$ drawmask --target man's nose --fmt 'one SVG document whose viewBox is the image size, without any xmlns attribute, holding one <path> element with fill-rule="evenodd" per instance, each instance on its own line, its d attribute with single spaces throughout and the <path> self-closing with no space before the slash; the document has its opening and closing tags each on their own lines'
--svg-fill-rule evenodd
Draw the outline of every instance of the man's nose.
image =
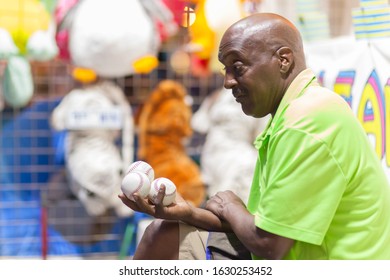
<svg viewBox="0 0 390 280">
<path fill-rule="evenodd" d="M 237 83 L 236 79 L 235 79 L 229 75 L 226 74 L 224 80 L 224 87 L 227 89 L 231 89 L 237 85 Z"/>
</svg>

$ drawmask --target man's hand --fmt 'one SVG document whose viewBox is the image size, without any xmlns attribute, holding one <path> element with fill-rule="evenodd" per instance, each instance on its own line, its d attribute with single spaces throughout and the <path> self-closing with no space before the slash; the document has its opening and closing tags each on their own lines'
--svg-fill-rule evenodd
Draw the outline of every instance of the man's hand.
<svg viewBox="0 0 390 280">
<path fill-rule="evenodd" d="M 212 212 L 221 219 L 224 220 L 229 220 L 227 216 L 232 213 L 237 211 L 228 211 L 230 210 L 240 208 L 246 211 L 246 207 L 242 200 L 236 195 L 231 191 L 222 191 L 224 192 L 219 192 L 217 193 L 208 200 L 206 204 L 206 209 Z"/>
<path fill-rule="evenodd" d="M 137 193 L 133 195 L 134 202 L 126 197 L 123 193 L 118 196 L 122 201 L 126 205 L 133 210 L 139 212 L 145 213 L 156 218 L 171 220 L 183 220 L 190 216 L 192 212 L 192 206 L 182 198 L 178 192 L 176 195 L 176 202 L 168 206 L 163 206 L 162 202 L 165 195 L 165 187 L 166 186 L 162 185 L 157 196 L 153 204 L 148 198 L 141 198 Z"/>
</svg>

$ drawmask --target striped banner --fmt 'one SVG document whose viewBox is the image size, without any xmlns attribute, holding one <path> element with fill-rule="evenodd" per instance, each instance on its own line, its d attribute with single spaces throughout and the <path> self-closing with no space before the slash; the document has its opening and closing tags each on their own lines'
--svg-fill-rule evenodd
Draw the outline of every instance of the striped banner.
<svg viewBox="0 0 390 280">
<path fill-rule="evenodd" d="M 318 12 L 308 12 L 299 15 L 299 26 L 304 39 L 304 40 L 308 41 L 312 41 L 323 40 L 328 39 L 330 35 L 329 28 L 328 18 L 326 14 Z"/>
<path fill-rule="evenodd" d="M 320 10 L 320 2 L 317 0 L 297 0 L 297 13 L 299 14 L 311 12 Z"/>
<path fill-rule="evenodd" d="M 360 0 L 360 7 L 366 7 L 381 6 L 389 4 L 387 0 Z"/>
<path fill-rule="evenodd" d="M 387 5 L 381 5 L 383 6 L 371 7 L 364 8 L 366 7 L 357 8 L 352 10 L 353 23 L 355 34 L 356 39 L 362 39 L 383 38 L 390 37 L 390 7 Z M 382 1 L 370 1 L 366 0 L 366 2 L 384 2 Z"/>
<path fill-rule="evenodd" d="M 321 10 L 320 1 L 318 0 L 297 0 L 297 10 L 299 23 L 299 27 L 305 41 L 315 41 L 328 39 L 330 35 L 329 23 L 327 14 Z"/>
</svg>

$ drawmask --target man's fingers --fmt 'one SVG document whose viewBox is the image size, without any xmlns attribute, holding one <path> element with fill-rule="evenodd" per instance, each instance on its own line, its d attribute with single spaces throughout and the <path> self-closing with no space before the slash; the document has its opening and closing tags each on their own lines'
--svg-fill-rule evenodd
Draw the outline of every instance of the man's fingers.
<svg viewBox="0 0 390 280">
<path fill-rule="evenodd" d="M 154 202 L 155 206 L 155 213 L 157 218 L 164 218 L 166 214 L 166 209 L 168 208 L 163 205 L 163 200 L 165 196 L 166 187 L 163 184 L 161 185 Z"/>
<path fill-rule="evenodd" d="M 135 211 L 142 211 L 134 199 L 130 199 L 125 195 L 122 193 L 123 194 L 119 194 L 118 196 L 124 204 L 130 208 Z"/>
<path fill-rule="evenodd" d="M 156 206 L 161 207 L 163 206 L 163 201 L 165 194 L 165 192 L 166 188 L 164 184 L 161 184 L 161 185 L 158 192 L 156 197 L 154 203 Z"/>
<path fill-rule="evenodd" d="M 154 213 L 154 211 L 152 207 L 147 203 L 146 199 L 144 199 L 141 197 L 136 193 L 132 195 L 131 199 L 127 197 L 122 193 L 117 196 L 122 200 L 122 202 L 130 208 L 135 211 L 141 212 L 151 215 L 155 214 Z"/>
<path fill-rule="evenodd" d="M 122 202 L 128 206 L 129 206 L 134 202 L 132 201 L 128 198 L 122 193 L 117 196 L 121 199 Z"/>
</svg>

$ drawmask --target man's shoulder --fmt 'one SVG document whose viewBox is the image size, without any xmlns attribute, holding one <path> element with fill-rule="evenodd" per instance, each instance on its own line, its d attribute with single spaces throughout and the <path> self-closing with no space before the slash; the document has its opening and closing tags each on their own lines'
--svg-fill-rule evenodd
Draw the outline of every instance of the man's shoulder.
<svg viewBox="0 0 390 280">
<path fill-rule="evenodd" d="M 286 112 L 295 112 L 297 111 L 301 113 L 300 115 L 309 117 L 313 114 L 318 115 L 333 113 L 340 114 L 346 113 L 351 114 L 351 109 L 348 104 L 341 96 L 334 92 L 328 89 L 321 86 L 311 86 L 306 89 L 305 93 L 300 96 L 292 101 L 287 108 Z"/>
<path fill-rule="evenodd" d="M 326 88 L 319 86 L 309 86 L 304 94 L 293 100 L 290 103 L 286 108 L 280 121 L 279 124 L 286 128 L 293 128 L 316 131 L 321 130 L 325 130 L 331 127 L 346 128 L 348 131 L 354 127 L 356 127 L 357 121 L 356 117 L 348 104 L 342 97 Z"/>
</svg>

